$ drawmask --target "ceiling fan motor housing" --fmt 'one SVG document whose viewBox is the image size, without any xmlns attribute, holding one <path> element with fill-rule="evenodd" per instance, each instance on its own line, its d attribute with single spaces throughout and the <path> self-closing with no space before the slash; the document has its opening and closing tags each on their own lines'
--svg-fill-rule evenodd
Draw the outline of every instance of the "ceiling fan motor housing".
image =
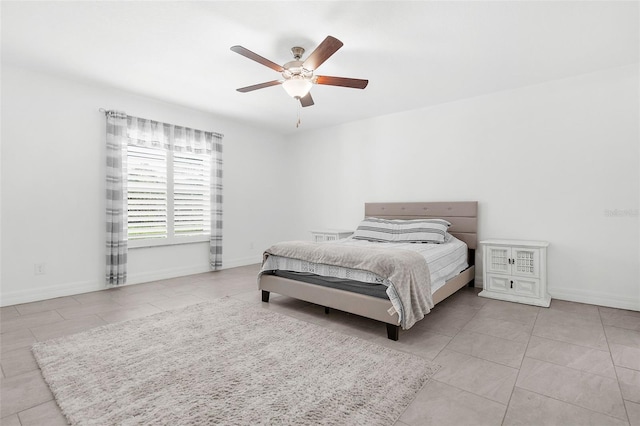
<svg viewBox="0 0 640 426">
<path fill-rule="evenodd" d="M 284 70 L 282 74 L 285 79 L 302 78 L 310 81 L 313 77 L 313 70 L 308 70 L 304 68 L 304 62 L 300 60 L 305 51 L 305 49 L 299 46 L 295 46 L 290 49 L 295 60 L 285 63 L 283 66 Z"/>
<path fill-rule="evenodd" d="M 303 61 L 295 60 L 285 63 L 283 66 L 284 70 L 281 75 L 286 79 L 297 78 L 302 78 L 310 80 L 313 76 L 313 70 L 308 70 L 303 67 Z"/>
</svg>

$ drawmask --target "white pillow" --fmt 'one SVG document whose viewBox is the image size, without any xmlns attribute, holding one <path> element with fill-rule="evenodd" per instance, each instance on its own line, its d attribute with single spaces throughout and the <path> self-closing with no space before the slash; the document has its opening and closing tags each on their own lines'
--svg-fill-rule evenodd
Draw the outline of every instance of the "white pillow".
<svg viewBox="0 0 640 426">
<path fill-rule="evenodd" d="M 428 243 L 443 243 L 448 229 L 451 223 L 443 219 L 424 219 L 404 220 L 394 219 L 394 220 L 371 217 L 366 217 L 360 224 L 354 233 L 353 238 L 372 241 L 385 242 L 405 242 Z"/>
</svg>

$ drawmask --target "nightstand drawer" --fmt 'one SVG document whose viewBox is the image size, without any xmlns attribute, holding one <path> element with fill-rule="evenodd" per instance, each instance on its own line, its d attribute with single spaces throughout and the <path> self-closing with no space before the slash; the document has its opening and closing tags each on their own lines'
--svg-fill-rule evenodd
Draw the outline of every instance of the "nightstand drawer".
<svg viewBox="0 0 640 426">
<path fill-rule="evenodd" d="M 530 279 L 488 274 L 487 277 L 487 290 L 495 292 L 510 293 L 520 296 L 531 297 L 539 297 L 540 293 L 540 281 L 536 279 Z"/>
<path fill-rule="evenodd" d="M 513 281 L 513 286 L 514 294 L 522 296 L 531 297 L 537 298 L 540 297 L 540 281 L 536 279 L 514 278 Z"/>
<path fill-rule="evenodd" d="M 503 276 L 491 275 L 487 275 L 487 281 L 486 286 L 487 290 L 506 293 L 511 291 L 511 281 L 509 277 Z"/>
</svg>

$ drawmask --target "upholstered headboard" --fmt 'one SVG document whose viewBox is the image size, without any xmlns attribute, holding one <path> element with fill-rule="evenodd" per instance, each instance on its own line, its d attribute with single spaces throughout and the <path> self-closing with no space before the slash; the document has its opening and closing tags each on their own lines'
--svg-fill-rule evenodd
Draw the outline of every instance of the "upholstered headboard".
<svg viewBox="0 0 640 426">
<path fill-rule="evenodd" d="M 365 217 L 369 216 L 390 219 L 442 218 L 451 222 L 450 233 L 467 244 L 470 249 L 475 250 L 477 246 L 477 201 L 470 201 L 468 202 L 413 202 L 369 203 L 365 203 Z"/>
</svg>

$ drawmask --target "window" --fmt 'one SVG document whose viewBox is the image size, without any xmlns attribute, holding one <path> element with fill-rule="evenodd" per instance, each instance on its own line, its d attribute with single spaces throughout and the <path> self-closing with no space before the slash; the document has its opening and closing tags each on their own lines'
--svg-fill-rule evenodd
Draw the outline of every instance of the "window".
<svg viewBox="0 0 640 426">
<path fill-rule="evenodd" d="M 205 140 L 205 132 L 146 120 L 133 118 L 128 121 L 127 172 L 127 186 L 128 238 L 130 247 L 138 247 L 209 241 L 211 224 L 211 192 L 212 164 L 210 150 L 205 149 L 198 143 Z"/>
</svg>

